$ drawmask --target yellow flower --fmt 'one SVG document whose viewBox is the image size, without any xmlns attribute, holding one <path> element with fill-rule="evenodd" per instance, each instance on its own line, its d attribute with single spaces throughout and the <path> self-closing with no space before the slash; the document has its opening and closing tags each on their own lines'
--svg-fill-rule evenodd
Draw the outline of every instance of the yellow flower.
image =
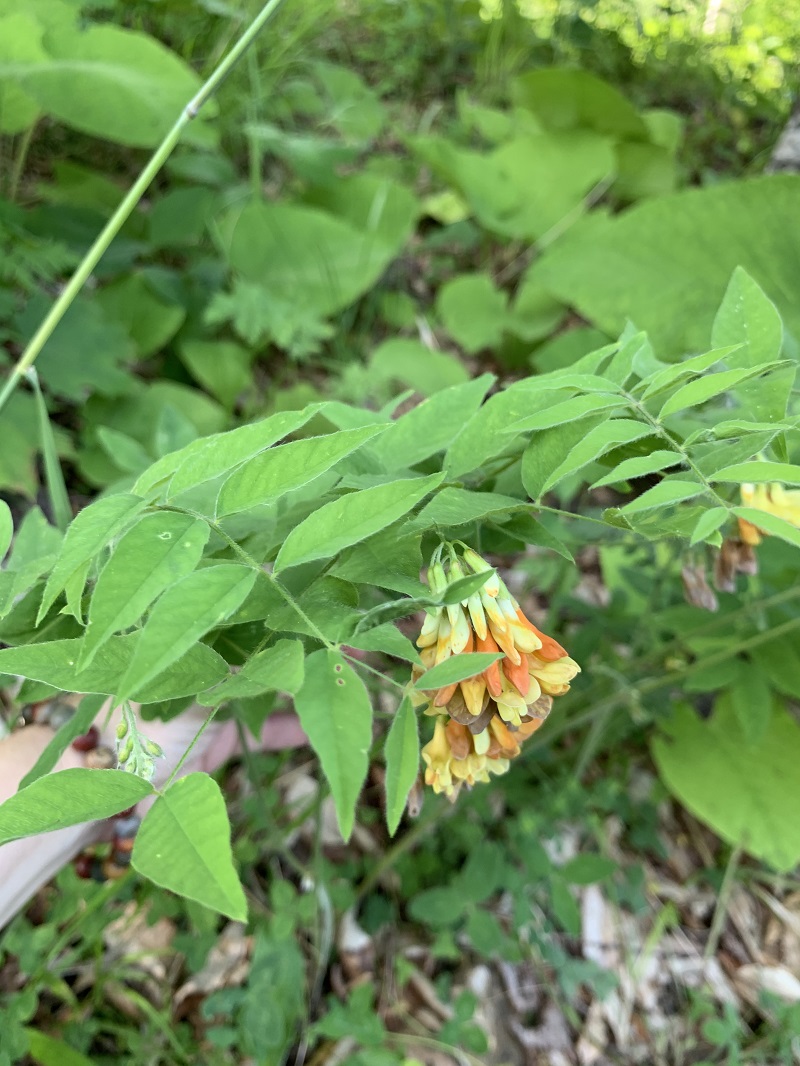
<svg viewBox="0 0 800 1066">
<path fill-rule="evenodd" d="M 757 484 L 743 483 L 740 488 L 742 503 L 747 506 L 782 518 L 796 527 L 800 528 L 800 490 L 788 490 L 779 483 L 761 483 Z M 765 531 L 746 520 L 738 518 L 740 539 L 746 544 L 753 546 L 760 543 Z"/>
<path fill-rule="evenodd" d="M 425 783 L 433 787 L 435 793 L 452 794 L 453 785 L 450 767 L 452 759 L 452 754 L 446 732 L 445 725 L 447 720 L 443 717 L 438 717 L 435 724 L 433 739 L 422 748 L 422 757 L 426 764 Z"/>
</svg>

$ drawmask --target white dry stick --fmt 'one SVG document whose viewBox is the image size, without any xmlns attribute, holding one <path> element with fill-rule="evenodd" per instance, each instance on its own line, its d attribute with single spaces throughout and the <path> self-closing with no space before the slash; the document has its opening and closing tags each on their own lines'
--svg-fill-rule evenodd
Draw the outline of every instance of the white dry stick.
<svg viewBox="0 0 800 1066">
<path fill-rule="evenodd" d="M 25 906 L 32 896 L 82 849 L 109 836 L 111 822 L 106 821 L 83 824 L 0 846 L 0 929 Z M 0 740 L 0 803 L 12 796 L 53 736 L 52 730 L 44 726 L 30 725 Z M 165 783 L 208 714 L 207 708 L 193 707 L 169 722 L 154 721 L 143 724 L 145 733 L 163 748 L 165 758 L 157 760 L 154 784 L 158 787 Z M 235 722 L 214 722 L 203 733 L 180 771 L 180 777 L 195 771 L 212 772 L 238 752 L 238 737 Z M 260 749 L 272 751 L 306 744 L 306 739 L 295 716 L 291 714 L 274 714 L 266 721 L 261 740 Z M 69 747 L 58 763 L 56 770 L 85 766 L 85 756 Z M 103 740 L 113 748 L 113 729 L 116 723 L 112 721 Z M 153 800 L 137 805 L 142 814 Z M 104 723 L 104 710 L 97 719 L 98 728 Z"/>
</svg>

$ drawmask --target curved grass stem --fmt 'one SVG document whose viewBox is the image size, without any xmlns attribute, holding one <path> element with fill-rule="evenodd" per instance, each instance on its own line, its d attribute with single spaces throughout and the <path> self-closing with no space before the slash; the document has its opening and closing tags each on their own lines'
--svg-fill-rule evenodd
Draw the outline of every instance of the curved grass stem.
<svg viewBox="0 0 800 1066">
<path fill-rule="evenodd" d="M 6 404 L 19 383 L 36 359 L 97 265 L 136 207 L 147 189 L 160 171 L 178 143 L 183 132 L 243 56 L 260 31 L 280 4 L 282 0 L 269 0 L 181 113 L 107 223 L 89 249 L 12 369 L 0 393 L 0 412 Z"/>
</svg>

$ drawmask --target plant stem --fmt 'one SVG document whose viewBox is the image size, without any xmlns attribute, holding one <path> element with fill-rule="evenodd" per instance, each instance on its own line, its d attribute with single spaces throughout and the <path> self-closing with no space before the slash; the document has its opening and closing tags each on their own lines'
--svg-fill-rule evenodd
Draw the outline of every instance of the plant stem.
<svg viewBox="0 0 800 1066">
<path fill-rule="evenodd" d="M 9 179 L 8 198 L 11 203 L 15 203 L 18 195 L 25 164 L 38 122 L 34 122 L 23 132 L 12 166 Z"/>
<path fill-rule="evenodd" d="M 269 0 L 230 51 L 183 110 L 86 254 L 13 368 L 0 394 L 0 412 L 24 375 L 31 366 L 101 259 L 178 143 L 184 129 L 195 117 L 241 58 L 282 0 Z"/>
</svg>

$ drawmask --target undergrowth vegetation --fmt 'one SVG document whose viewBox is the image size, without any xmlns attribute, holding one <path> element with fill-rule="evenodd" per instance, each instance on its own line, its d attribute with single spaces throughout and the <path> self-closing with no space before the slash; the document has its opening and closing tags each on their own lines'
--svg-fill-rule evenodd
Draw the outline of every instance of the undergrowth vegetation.
<svg viewBox="0 0 800 1066">
<path fill-rule="evenodd" d="M 80 709 L 0 813 L 0 843 L 113 814 L 154 796 L 132 855 L 136 874 L 99 886 L 67 870 L 0 938 L 0 1063 L 334 1063 L 364 1066 L 523 1061 L 502 1045 L 485 974 L 500 974 L 517 1018 L 508 1036 L 533 1055 L 613 1034 L 612 1061 L 646 1061 L 792 1062 L 800 1030 L 797 999 L 765 981 L 740 1003 L 707 975 L 693 984 L 665 965 L 679 993 L 674 1032 L 622 1030 L 610 1002 L 651 1011 L 585 931 L 598 898 L 623 921 L 638 977 L 657 956 L 680 958 L 686 924 L 706 938 L 697 957 L 714 961 L 732 891 L 789 893 L 800 854 L 800 730 L 798 418 L 797 176 L 761 173 L 797 87 L 798 32 L 788 3 L 651 5 L 620 0 L 502 4 L 432 1 L 282 5 L 124 218 L 118 205 L 154 150 L 259 11 L 210 0 L 0 3 L 0 348 L 7 384 L 0 400 L 0 673 L 8 719 L 61 693 L 81 693 Z M 237 723 L 246 756 L 215 779 L 199 772 L 155 788 L 147 721 L 176 718 L 196 704 Z M 115 769 L 46 773 L 110 698 L 122 711 Z M 27 346 L 105 225 L 123 225 L 25 374 Z M 272 713 L 295 707 L 313 756 L 247 754 Z M 696 886 L 703 908 L 678 895 L 681 878 Z M 474 791 L 442 784 L 455 766 Z M 429 652 L 421 619 L 440 626 Z M 422 779 L 458 800 L 423 793 Z"/>
</svg>

